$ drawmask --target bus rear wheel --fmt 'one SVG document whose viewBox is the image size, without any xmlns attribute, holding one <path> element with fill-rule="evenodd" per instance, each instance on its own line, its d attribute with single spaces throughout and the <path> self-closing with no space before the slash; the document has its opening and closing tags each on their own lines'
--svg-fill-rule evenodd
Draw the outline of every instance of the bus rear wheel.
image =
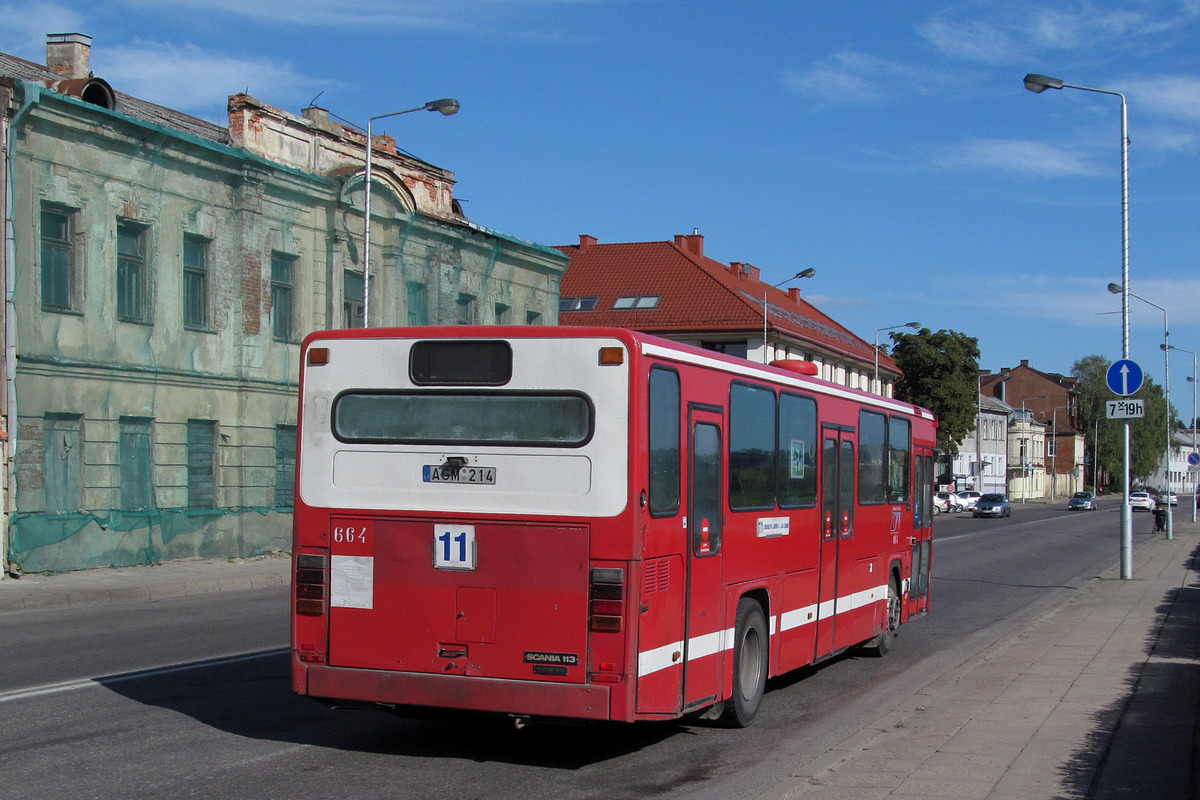
<svg viewBox="0 0 1200 800">
<path fill-rule="evenodd" d="M 767 681 L 769 637 L 764 613 L 760 604 L 752 599 L 743 597 L 738 606 L 735 633 L 732 698 L 726 703 L 720 722 L 730 727 L 747 727 L 752 723 L 760 708 Z"/>
<path fill-rule="evenodd" d="M 889 582 L 885 625 L 883 631 L 880 633 L 863 648 L 867 654 L 878 657 L 882 657 L 890 651 L 891 642 L 901 622 L 901 599 L 898 579 L 894 574 Z"/>
</svg>

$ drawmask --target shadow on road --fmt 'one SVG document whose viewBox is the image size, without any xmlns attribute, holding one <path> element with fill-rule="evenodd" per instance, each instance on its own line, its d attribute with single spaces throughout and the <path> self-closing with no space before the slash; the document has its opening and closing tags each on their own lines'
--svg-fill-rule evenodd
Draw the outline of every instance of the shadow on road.
<svg viewBox="0 0 1200 800">
<path fill-rule="evenodd" d="M 401 718 L 375 709 L 333 709 L 290 692 L 289 654 L 276 652 L 222 663 L 179 665 L 169 670 L 98 679 L 110 690 L 140 704 L 166 709 L 235 736 L 358 752 L 435 759 L 463 759 L 475 762 L 499 762 L 571 771 L 620 757 L 675 736 L 695 733 L 685 722 L 620 725 L 619 735 L 613 735 L 618 723 L 569 726 L 536 723 L 517 731 L 509 718 L 499 715 L 462 715 L 423 720 Z"/>
</svg>

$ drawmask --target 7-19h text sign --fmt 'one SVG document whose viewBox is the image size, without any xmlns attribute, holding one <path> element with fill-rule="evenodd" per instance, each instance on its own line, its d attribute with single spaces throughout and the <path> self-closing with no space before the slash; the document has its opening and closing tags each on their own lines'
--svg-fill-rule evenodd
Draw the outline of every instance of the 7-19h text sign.
<svg viewBox="0 0 1200 800">
<path fill-rule="evenodd" d="M 1122 399 L 1106 401 L 1106 419 L 1118 419 L 1141 418 L 1145 417 L 1145 408 L 1144 401 L 1140 399 Z"/>
</svg>

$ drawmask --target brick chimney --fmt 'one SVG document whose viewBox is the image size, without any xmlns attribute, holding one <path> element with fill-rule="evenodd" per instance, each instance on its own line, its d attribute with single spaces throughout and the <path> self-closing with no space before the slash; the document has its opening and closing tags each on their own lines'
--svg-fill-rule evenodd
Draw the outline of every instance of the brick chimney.
<svg viewBox="0 0 1200 800">
<path fill-rule="evenodd" d="M 64 79 L 78 79 L 90 77 L 90 58 L 91 36 L 76 33 L 47 34 L 46 47 L 46 64 L 49 69 Z"/>
<path fill-rule="evenodd" d="M 598 240 L 595 236 L 584 234 L 579 234 L 579 247 L 580 251 L 585 250 L 594 245 L 597 244 Z"/>
<path fill-rule="evenodd" d="M 789 298 L 793 304 L 794 303 L 798 304 L 801 296 L 801 292 L 800 288 L 796 287 L 789 287 L 788 292 Z"/>
<path fill-rule="evenodd" d="M 703 235 L 699 234 L 697 229 L 694 229 L 693 233 L 689 235 L 675 235 L 674 240 L 674 244 L 678 247 L 698 257 L 703 257 L 704 253 L 704 239 Z"/>
</svg>

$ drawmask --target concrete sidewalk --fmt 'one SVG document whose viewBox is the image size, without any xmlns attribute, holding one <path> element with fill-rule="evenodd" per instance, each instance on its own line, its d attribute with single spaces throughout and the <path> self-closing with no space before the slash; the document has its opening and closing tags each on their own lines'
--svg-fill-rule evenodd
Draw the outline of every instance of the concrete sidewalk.
<svg viewBox="0 0 1200 800">
<path fill-rule="evenodd" d="M 190 559 L 167 562 L 159 565 L 87 570 L 53 575 L 25 575 L 18 579 L 6 578 L 0 581 L 0 613 L 4 613 L 140 601 L 193 595 L 219 591 L 230 591 L 289 585 L 291 558 L 285 553 L 242 559 Z"/>
<path fill-rule="evenodd" d="M 1200 526 L 1176 510 L 1173 541 L 1160 534 L 1135 536 L 1133 579 L 1121 581 L 1117 567 L 1090 581 L 1064 604 L 943 675 L 828 753 L 796 768 L 790 778 L 761 796 L 760 800 L 877 800 L 881 798 L 953 798 L 957 800 L 1031 800 L 1057 798 L 1186 800 L 1198 796 L 1193 770 L 1200 662 Z"/>
</svg>

